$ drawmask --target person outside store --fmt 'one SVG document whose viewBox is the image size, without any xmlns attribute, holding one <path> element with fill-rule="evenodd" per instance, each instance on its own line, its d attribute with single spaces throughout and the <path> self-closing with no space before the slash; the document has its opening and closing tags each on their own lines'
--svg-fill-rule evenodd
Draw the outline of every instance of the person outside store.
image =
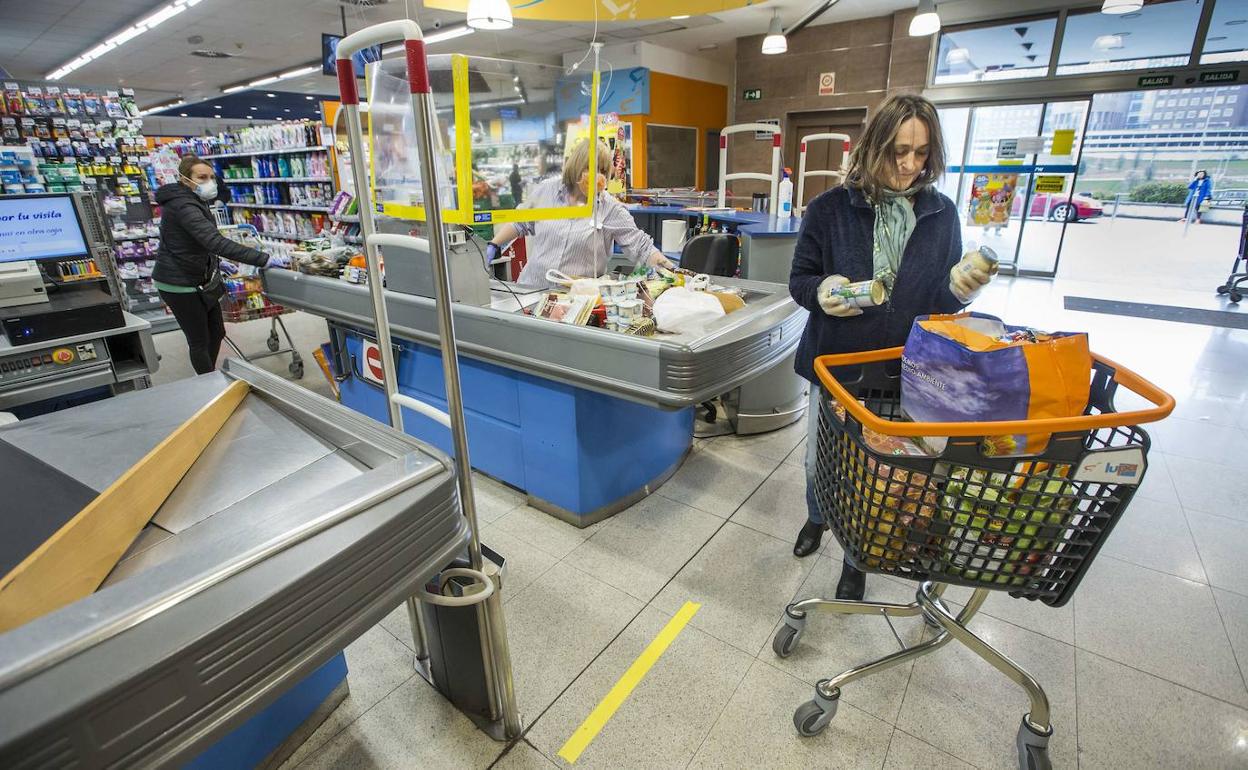
<svg viewBox="0 0 1248 770">
<path fill-rule="evenodd" d="M 497 259 L 509 243 L 519 236 L 533 236 L 528 249 L 529 258 L 517 281 L 522 286 L 548 288 L 547 271 L 554 269 L 573 277 L 595 277 L 604 274 L 616 243 L 636 263 L 669 267 L 673 264 L 655 248 L 652 238 L 638 227 L 628 209 L 619 201 L 604 192 L 612 170 L 612 152 L 605 143 L 598 141 L 596 181 L 591 184 L 589 170 L 589 141 L 585 139 L 577 143 L 567 157 L 561 175 L 541 182 L 532 189 L 522 208 L 547 208 L 585 205 L 592 184 L 598 196 L 593 217 L 504 224 L 497 228 L 486 252 L 487 264 Z"/>
<path fill-rule="evenodd" d="M 237 266 L 220 258 L 262 267 L 285 266 L 287 261 L 230 240 L 220 234 L 208 205 L 220 195 L 213 167 L 192 154 L 181 158 L 178 168 L 178 182 L 162 185 L 156 192 L 156 201 L 161 207 L 160 244 L 151 278 L 161 298 L 170 308 L 187 340 L 191 364 L 198 375 L 213 371 L 225 332 L 220 300 L 225 293 L 221 275 L 237 273 Z"/>
<path fill-rule="evenodd" d="M 1190 217 L 1194 216 L 1196 223 L 1201 223 L 1202 205 L 1212 197 L 1212 180 L 1205 169 L 1196 171 L 1193 179 L 1188 186 L 1188 192 L 1184 204 L 1185 216 L 1178 221 L 1184 222 Z"/>
<path fill-rule="evenodd" d="M 825 526 L 814 495 L 817 420 L 820 386 L 812 365 L 816 356 L 903 346 L 916 316 L 956 312 L 967 306 L 991 277 L 977 268 L 967 273 L 954 269 L 962 256 L 961 228 L 957 206 L 934 188 L 945 169 L 944 145 L 935 106 L 916 95 L 897 95 L 884 102 L 870 121 L 859 143 L 853 149 L 844 185 L 819 194 L 806 209 L 795 249 L 789 285 L 793 299 L 811 312 L 796 354 L 796 372 L 811 382 L 806 451 L 807 491 L 807 521 L 798 534 L 793 553 L 802 558 L 818 550 Z M 891 291 L 883 306 L 858 308 L 834 292 L 840 285 L 872 279 L 882 280 Z M 846 562 L 837 589 L 837 599 L 862 599 L 866 575 Z"/>
</svg>

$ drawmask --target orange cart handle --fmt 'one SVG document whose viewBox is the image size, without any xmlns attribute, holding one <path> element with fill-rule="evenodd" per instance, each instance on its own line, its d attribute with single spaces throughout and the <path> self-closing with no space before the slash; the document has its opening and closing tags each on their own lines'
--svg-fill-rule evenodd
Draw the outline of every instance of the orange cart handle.
<svg viewBox="0 0 1248 770">
<path fill-rule="evenodd" d="M 1087 431 L 1095 429 L 1144 424 L 1161 420 L 1170 415 L 1175 405 L 1173 397 L 1139 375 L 1093 352 L 1093 360 L 1114 369 L 1116 382 L 1152 403 L 1154 408 L 1125 412 L 1117 412 L 1061 418 L 972 422 L 910 422 L 885 420 L 876 415 L 859 402 L 832 374 L 831 369 L 901 359 L 903 347 L 856 353 L 822 355 L 814 360 L 814 369 L 821 383 L 830 393 L 863 427 L 884 435 L 905 437 L 916 436 L 978 437 L 1003 434 L 1044 434 Z"/>
</svg>

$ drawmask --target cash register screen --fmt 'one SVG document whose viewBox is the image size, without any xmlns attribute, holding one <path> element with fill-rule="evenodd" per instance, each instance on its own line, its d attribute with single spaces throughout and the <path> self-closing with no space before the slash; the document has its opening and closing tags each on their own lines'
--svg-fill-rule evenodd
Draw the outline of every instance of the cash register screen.
<svg viewBox="0 0 1248 770">
<path fill-rule="evenodd" d="M 86 258 L 89 253 L 71 194 L 0 196 L 0 262 L 49 259 Z"/>
</svg>

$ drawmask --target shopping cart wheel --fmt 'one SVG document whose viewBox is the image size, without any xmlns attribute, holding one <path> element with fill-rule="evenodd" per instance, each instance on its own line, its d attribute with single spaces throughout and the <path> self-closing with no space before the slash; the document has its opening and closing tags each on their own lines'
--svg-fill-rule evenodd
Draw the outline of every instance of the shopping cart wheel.
<svg viewBox="0 0 1248 770">
<path fill-rule="evenodd" d="M 1229 299 L 1231 303 L 1239 303 L 1243 299 L 1243 295 L 1239 292 L 1235 291 L 1230 293 Z"/>
<path fill-rule="evenodd" d="M 792 653 L 801 637 L 801 630 L 787 625 L 782 625 L 778 630 L 773 640 L 773 650 L 778 657 L 783 658 L 789 657 Z"/>
<path fill-rule="evenodd" d="M 1040 734 L 1028 724 L 1028 717 L 1024 717 L 1020 726 L 1016 740 L 1018 752 L 1020 770 L 1052 770 L 1052 765 L 1047 750 L 1048 742 L 1052 735 L 1052 727 L 1047 734 Z"/>
<path fill-rule="evenodd" d="M 280 347 L 280 341 L 275 328 L 271 333 L 267 340 L 267 349 L 272 352 L 277 352 Z"/>
<path fill-rule="evenodd" d="M 1223 295 L 1227 294 L 1230 290 L 1229 285 L 1222 285 L 1217 287 L 1216 291 L 1218 295 Z"/>
<path fill-rule="evenodd" d="M 302 361 L 294 361 L 289 365 L 288 369 L 291 375 L 296 379 L 301 379 L 304 375 L 304 366 Z"/>
<path fill-rule="evenodd" d="M 839 696 L 838 692 L 838 699 L 831 701 L 831 708 L 826 710 L 818 700 L 807 701 L 796 709 L 793 719 L 795 727 L 800 735 L 807 737 L 813 737 L 823 731 L 835 715 Z"/>
</svg>

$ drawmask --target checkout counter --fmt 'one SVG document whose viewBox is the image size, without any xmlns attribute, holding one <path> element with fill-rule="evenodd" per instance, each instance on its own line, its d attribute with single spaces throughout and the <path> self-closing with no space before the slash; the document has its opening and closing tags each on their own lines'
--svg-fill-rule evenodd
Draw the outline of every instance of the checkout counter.
<svg viewBox="0 0 1248 770">
<path fill-rule="evenodd" d="M 123 293 L 113 272 L 109 241 L 94 195 L 88 193 L 0 196 L 0 410 L 25 418 L 148 386 L 158 363 L 149 323 L 123 310 Z"/>
<path fill-rule="evenodd" d="M 792 372 L 792 357 L 806 321 L 806 312 L 792 301 L 785 285 L 727 278 L 715 282 L 741 290 L 747 305 L 692 334 L 633 336 L 598 328 L 562 324 L 524 314 L 522 308 L 537 302 L 540 292 L 521 294 L 516 287 L 488 280 L 475 247 L 452 245 L 452 272 L 457 294 L 453 312 L 460 352 L 467 428 L 474 467 L 527 493 L 530 504 L 578 526 L 589 526 L 651 493 L 678 468 L 692 444 L 695 405 L 725 394 L 727 404 L 748 406 L 766 417 L 770 430 L 800 418 L 806 403 L 805 383 Z M 273 301 L 327 318 L 343 403 L 382 421 L 388 419 L 385 395 L 372 364 L 376 359 L 370 295 L 366 286 L 288 271 L 266 271 L 266 292 Z M 426 252 L 388 254 L 386 299 L 397 352 L 399 391 L 443 409 L 445 402 Z M 405 410 L 404 423 L 408 432 L 450 452 L 449 433 L 430 418 Z M 749 383 L 774 378 L 765 392 L 749 392 Z"/>
<path fill-rule="evenodd" d="M 0 427 L 0 479 L 22 476 L 0 509 L 0 561 L 12 566 L 237 378 L 251 389 L 98 591 L 0 635 L 0 767 L 181 766 L 199 768 L 274 766 L 297 748 L 296 728 L 310 729 L 346 696 L 344 646 L 369 629 L 462 551 L 469 539 L 449 458 L 432 448 L 266 372 L 232 359 L 221 371 Z"/>
<path fill-rule="evenodd" d="M 739 236 L 741 244 L 741 276 L 751 280 L 778 283 L 787 287 L 793 254 L 802 221 L 800 217 L 775 218 L 764 212 L 734 211 L 707 211 L 676 206 L 630 205 L 629 209 L 639 227 L 652 236 L 657 244 L 661 243 L 662 221 L 668 219 L 683 219 L 694 227 L 705 215 L 711 222 L 720 224 Z M 664 252 L 669 258 L 678 259 L 679 252 Z"/>
</svg>

